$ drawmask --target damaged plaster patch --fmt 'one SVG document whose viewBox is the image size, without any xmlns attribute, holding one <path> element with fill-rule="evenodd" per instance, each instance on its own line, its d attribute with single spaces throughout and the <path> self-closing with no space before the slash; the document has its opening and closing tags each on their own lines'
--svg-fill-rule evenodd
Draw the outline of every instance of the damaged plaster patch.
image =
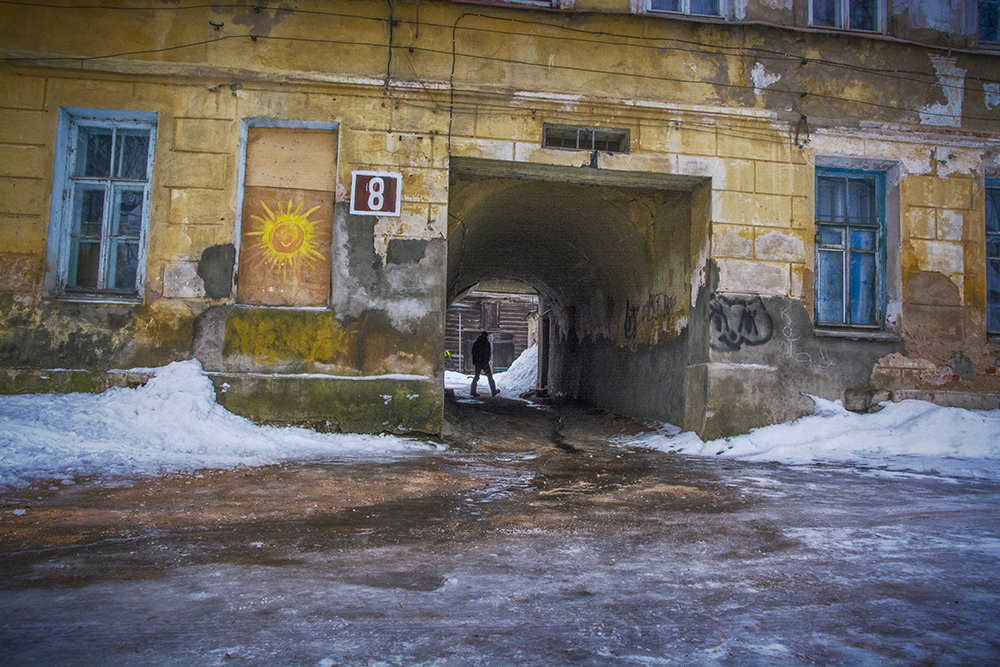
<svg viewBox="0 0 1000 667">
<path fill-rule="evenodd" d="M 754 84 L 754 94 L 761 95 L 764 89 L 777 82 L 781 79 L 781 75 L 774 73 L 767 73 L 762 63 L 757 62 L 751 72 L 751 78 Z"/>
<path fill-rule="evenodd" d="M 962 106 L 962 98 L 964 79 L 967 70 L 957 66 L 957 56 L 930 56 L 933 65 L 947 102 L 923 106 L 919 113 L 921 124 L 956 127 L 961 126 Z"/>
<path fill-rule="evenodd" d="M 988 109 L 992 109 L 1000 106 L 1000 83 L 984 83 L 983 87 L 985 95 L 985 103 Z"/>
</svg>

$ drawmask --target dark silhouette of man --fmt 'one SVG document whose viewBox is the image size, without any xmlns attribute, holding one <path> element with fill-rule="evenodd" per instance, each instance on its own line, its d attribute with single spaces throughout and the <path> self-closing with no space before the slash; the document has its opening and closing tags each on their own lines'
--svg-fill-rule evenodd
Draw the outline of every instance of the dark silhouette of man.
<svg viewBox="0 0 1000 667">
<path fill-rule="evenodd" d="M 493 397 L 500 393 L 496 387 L 490 366 L 491 352 L 491 346 L 488 332 L 483 331 L 473 344 L 472 349 L 472 358 L 475 368 L 475 372 L 470 391 L 470 396 L 477 396 L 477 385 L 481 372 L 487 377 Z"/>
</svg>

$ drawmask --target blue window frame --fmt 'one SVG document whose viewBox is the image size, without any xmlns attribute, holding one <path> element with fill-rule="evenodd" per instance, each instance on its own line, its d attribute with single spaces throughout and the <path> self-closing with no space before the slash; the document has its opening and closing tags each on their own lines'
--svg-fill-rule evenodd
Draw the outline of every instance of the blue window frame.
<svg viewBox="0 0 1000 667">
<path fill-rule="evenodd" d="M 50 280 L 50 290 L 56 294 L 111 295 L 134 298 L 142 295 L 156 125 L 156 114 L 151 112 L 65 108 L 60 110 L 53 195 L 53 217 L 50 223 L 50 264 L 57 272 L 54 282 Z"/>
<path fill-rule="evenodd" d="M 810 24 L 817 27 L 832 28 L 854 31 L 863 31 L 876 32 L 881 31 L 884 0 L 810 0 Z"/>
<path fill-rule="evenodd" d="M 721 17 L 723 13 L 722 0 L 649 0 L 649 10 L 655 12 L 665 12 L 678 13 L 688 15 Z"/>
<path fill-rule="evenodd" d="M 820 326 L 879 329 L 883 326 L 885 309 L 886 258 L 885 237 L 885 174 L 881 172 L 817 167 L 815 219 L 816 223 L 815 310 L 816 323 Z"/>
<path fill-rule="evenodd" d="M 985 206 L 986 248 L 987 332 L 993 334 L 1000 334 L 1000 179 L 986 179 L 986 187 Z"/>
</svg>

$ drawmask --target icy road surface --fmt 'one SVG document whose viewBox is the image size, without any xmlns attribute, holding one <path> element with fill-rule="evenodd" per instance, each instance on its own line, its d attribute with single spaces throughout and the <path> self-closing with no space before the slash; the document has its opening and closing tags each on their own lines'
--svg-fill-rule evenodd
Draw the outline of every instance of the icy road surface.
<svg viewBox="0 0 1000 667">
<path fill-rule="evenodd" d="M 571 408 L 539 410 L 507 400 L 452 403 L 450 447 L 383 461 L 295 463 L 118 480 L 76 478 L 75 483 L 45 482 L 6 491 L 0 513 L 0 664 L 319 665 L 808 664 L 997 664 L 1000 653 L 1000 482 L 836 466 L 787 466 L 611 446 L 636 425 L 602 414 Z"/>
</svg>

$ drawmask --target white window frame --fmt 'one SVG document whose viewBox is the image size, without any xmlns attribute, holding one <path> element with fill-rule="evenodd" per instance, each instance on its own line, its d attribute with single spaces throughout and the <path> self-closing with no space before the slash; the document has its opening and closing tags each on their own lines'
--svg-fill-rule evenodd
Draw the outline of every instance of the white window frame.
<svg viewBox="0 0 1000 667">
<path fill-rule="evenodd" d="M 881 34 L 885 32 L 886 18 L 886 0 L 876 0 L 877 26 L 873 29 L 850 27 L 850 0 L 831 0 L 836 4 L 837 16 L 837 24 L 833 26 L 821 25 L 813 22 L 815 0 L 809 0 L 808 15 L 809 26 L 820 29 L 875 34 Z"/>
<path fill-rule="evenodd" d="M 727 17 L 728 4 L 728 0 L 719 0 L 719 14 L 714 14 L 692 13 L 690 8 L 691 0 L 680 0 L 681 8 L 679 11 L 652 8 L 652 0 L 643 0 L 645 12 L 658 15 L 673 16 L 686 16 L 702 18 L 723 19 Z"/>
<path fill-rule="evenodd" d="M 45 291 L 47 295 L 68 298 L 140 301 L 144 294 L 146 260 L 157 124 L 158 116 L 155 112 L 67 107 L 61 107 L 59 113 L 54 160 L 47 258 L 49 268 L 46 274 Z M 67 289 L 70 260 L 75 188 L 86 183 L 85 179 L 74 176 L 78 132 L 81 127 L 107 127 L 121 129 L 142 129 L 150 132 L 145 179 L 143 186 L 143 210 L 140 225 L 135 292 L 125 292 L 111 288 L 81 289 Z M 101 274 L 109 260 L 106 247 L 102 242 Z M 105 217 L 110 214 L 113 199 L 105 198 Z M 141 182 L 131 180 L 130 186 Z"/>
</svg>

